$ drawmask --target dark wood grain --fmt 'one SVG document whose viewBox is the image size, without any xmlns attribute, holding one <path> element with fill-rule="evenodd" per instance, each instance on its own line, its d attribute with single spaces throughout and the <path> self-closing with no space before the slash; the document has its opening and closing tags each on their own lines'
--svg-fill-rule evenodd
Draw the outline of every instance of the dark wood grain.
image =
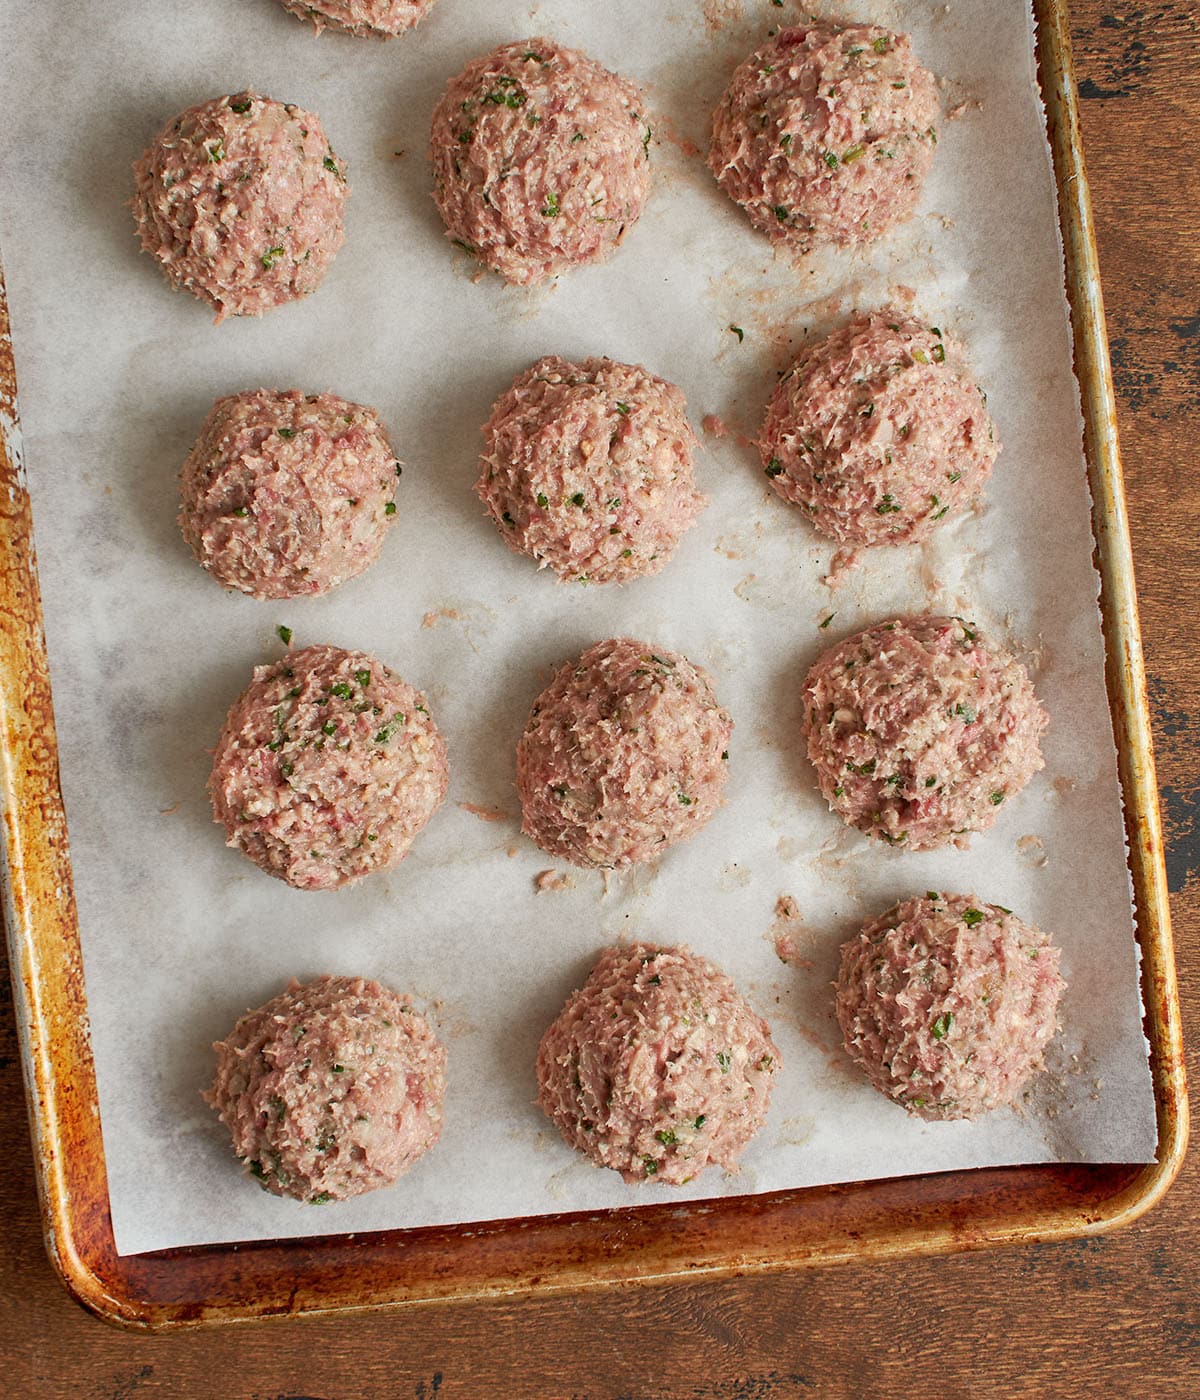
<svg viewBox="0 0 1200 1400">
<path fill-rule="evenodd" d="M 867 1267 L 844 1266 L 787 1277 L 641 1289 L 582 1299 L 426 1308 L 395 1316 L 247 1328 L 164 1338 L 130 1336 L 103 1326 L 70 1302 L 51 1271 L 42 1246 L 8 983 L 0 980 L 0 1122 L 8 1166 L 0 1184 L 0 1394 L 43 1400 L 124 1400 L 128 1397 L 252 1397 L 256 1400 L 509 1397 L 525 1400 L 766 1400 L 807 1395 L 858 1400 L 880 1397 L 1152 1397 L 1187 1400 L 1200 1396 L 1200 1292 L 1194 1242 L 1200 1232 L 1200 1173 L 1193 1153 L 1167 1199 L 1148 1216 L 1122 1233 L 1083 1242 Z M 1165 818 L 1185 1026 L 1191 1032 L 1200 1009 L 1200 660 L 1193 639 L 1195 601 L 1200 595 L 1200 478 L 1192 417 L 1200 397 L 1200 170 L 1197 6 L 1185 0 L 1129 5 L 1073 0 L 1072 19 L 1115 373 Z"/>
</svg>

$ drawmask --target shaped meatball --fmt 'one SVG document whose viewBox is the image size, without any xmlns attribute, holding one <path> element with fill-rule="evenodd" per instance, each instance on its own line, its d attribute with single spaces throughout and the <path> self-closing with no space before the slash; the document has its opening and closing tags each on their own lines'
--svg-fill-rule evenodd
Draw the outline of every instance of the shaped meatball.
<svg viewBox="0 0 1200 1400">
<path fill-rule="evenodd" d="M 231 1132 L 233 1148 L 265 1190 L 313 1204 L 342 1199 L 392 1184 L 438 1141 L 442 1128 L 446 1051 L 409 1000 L 376 983 L 359 978 L 323 976 L 303 986 L 293 979 L 285 991 L 241 1018 L 227 1039 L 215 1044 L 218 1064 L 213 1086 L 203 1096 Z"/>
<path fill-rule="evenodd" d="M 649 188 L 649 129 L 644 122 L 645 102 L 639 89 L 582 54 L 542 37 L 503 46 L 471 62 L 448 86 L 434 113 L 429 153 L 434 171 L 434 197 L 449 237 L 511 283 L 530 284 L 543 281 L 574 266 L 606 259 L 641 214 Z"/>
<path fill-rule="evenodd" d="M 840 26 L 823 20 L 783 29 L 741 63 L 714 114 L 709 164 L 723 190 L 744 209 L 754 226 L 775 241 L 804 253 L 819 244 L 851 245 L 877 239 L 913 214 L 932 160 L 938 107 L 933 78 L 916 60 L 908 38 L 871 25 Z"/>
<path fill-rule="evenodd" d="M 568 1142 L 598 1165 L 618 1170 L 627 1182 L 686 1183 L 712 1164 L 731 1167 L 764 1122 L 780 1057 L 768 1027 L 741 996 L 728 975 L 686 948 L 639 943 L 605 949 L 582 988 L 573 994 L 541 1040 L 536 1064 L 540 1105 Z"/>
<path fill-rule="evenodd" d="M 692 836 L 711 819 L 722 799 L 732 721 L 716 699 L 709 676 L 681 655 L 625 638 L 602 641 L 562 667 L 536 701 L 517 749 L 517 785 L 523 809 L 523 830 L 543 850 L 581 866 L 620 867 L 653 859 L 672 844 Z"/>
<path fill-rule="evenodd" d="M 967 843 L 970 833 L 987 830 L 1008 798 L 1015 797 L 1044 765 L 1039 742 L 1048 722 L 1024 667 L 1008 653 L 990 644 L 975 626 L 955 617 L 915 616 L 876 625 L 833 646 L 815 661 L 804 683 L 804 729 L 808 753 L 827 803 L 843 820 L 871 836 L 913 851 Z"/>
<path fill-rule="evenodd" d="M 1043 1067 L 1043 1051 L 1056 1033 L 1058 1004 L 1066 985 L 1059 973 L 1060 952 L 1045 933 L 1022 922 L 1007 909 L 968 896 L 930 893 L 903 903 L 872 921 L 843 945 L 835 1006 L 847 1051 L 874 1087 L 924 1120 L 970 1118 L 1019 1101 L 1033 1075 Z"/>
<path fill-rule="evenodd" d="M 344 240 L 343 210 L 348 191 L 344 163 L 334 154 L 318 117 L 296 106 L 246 91 L 197 104 L 167 125 L 135 165 L 134 217 L 143 249 L 157 260 L 168 280 L 216 308 L 218 323 L 228 315 L 257 315 L 315 291 Z"/>
<path fill-rule="evenodd" d="M 577 364 L 547 356 L 523 373 L 497 402 L 487 424 L 477 492 L 512 550 L 532 556 L 562 579 L 593 583 L 624 582 L 662 569 L 706 502 L 694 487 L 693 454 L 696 443 L 681 390 L 640 367 L 596 358 Z"/>
<path fill-rule="evenodd" d="M 229 846 L 238 848 L 261 869 L 299 889 L 334 889 L 398 864 L 445 797 L 448 780 L 445 744 L 419 693 L 371 655 L 330 646 L 311 646 L 255 670 L 253 681 L 231 709 L 218 739 L 209 786 L 215 820 L 225 827 Z"/>
</svg>

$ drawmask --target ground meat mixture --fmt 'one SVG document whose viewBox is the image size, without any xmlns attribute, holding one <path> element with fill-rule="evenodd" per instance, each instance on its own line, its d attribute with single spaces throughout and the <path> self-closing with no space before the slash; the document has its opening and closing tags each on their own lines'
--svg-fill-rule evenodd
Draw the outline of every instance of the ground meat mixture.
<svg viewBox="0 0 1200 1400">
<path fill-rule="evenodd" d="M 939 522 L 980 495 L 1001 447 L 982 392 L 964 362 L 960 345 L 940 330 L 891 308 L 860 315 L 825 339 L 806 347 L 775 390 L 758 445 L 765 470 L 778 494 L 804 511 L 814 526 L 839 543 L 857 546 L 913 542 L 929 537 Z"/>
<path fill-rule="evenodd" d="M 912 850 L 966 844 L 970 833 L 990 828 L 1004 802 L 1018 794 L 1043 764 L 1039 741 L 1048 721 L 1024 667 L 1005 651 L 989 643 L 975 625 L 954 617 L 916 616 L 878 624 L 833 646 L 816 661 L 804 682 L 804 729 L 808 752 L 827 803 L 844 821 L 870 835 Z"/>
<path fill-rule="evenodd" d="M 697 834 L 720 806 L 733 723 L 716 698 L 709 675 L 680 655 L 627 638 L 602 641 L 562 667 L 536 701 L 517 749 L 517 785 L 523 812 L 522 830 L 548 853 L 584 867 L 620 867 L 653 859 L 672 844 Z"/>
<path fill-rule="evenodd" d="M 744 208 L 754 226 L 776 241 L 804 252 L 821 243 L 849 245 L 876 239 L 913 214 L 932 160 L 938 108 L 934 79 L 916 60 L 908 37 L 867 25 L 838 26 L 823 20 L 783 29 L 740 65 L 714 114 L 709 164 L 724 191 Z"/>
<path fill-rule="evenodd" d="M 299 889 L 329 889 L 353 883 L 365 875 L 396 866 L 445 797 L 448 775 L 445 745 L 420 694 L 372 656 L 331 646 L 311 646 L 255 670 L 253 681 L 231 709 L 217 743 L 209 786 L 216 821 L 224 826 L 229 842 L 263 870 Z"/>
<path fill-rule="evenodd" d="M 303 986 L 293 980 L 284 992 L 240 1019 L 228 1039 L 215 1044 L 218 1064 L 213 1086 L 203 1096 L 230 1131 L 234 1150 L 266 1191 L 314 1204 L 342 1199 L 392 1184 L 438 1141 L 442 1125 L 446 1053 L 428 1025 L 407 998 L 362 978 L 323 976 Z"/>
<path fill-rule="evenodd" d="M 624 582 L 662 569 L 706 502 L 694 487 L 693 454 L 697 442 L 687 419 L 683 392 L 640 367 L 594 358 L 575 364 L 547 356 L 520 375 L 496 404 L 484 431 L 485 445 L 477 491 L 510 548 L 551 568 L 560 579 L 593 583 Z"/>
<path fill-rule="evenodd" d="M 345 166 L 331 148 L 318 117 L 297 107 L 246 91 L 196 105 L 168 124 L 134 166 L 136 190 L 132 208 L 143 249 L 158 261 L 169 281 L 214 306 L 219 322 L 227 315 L 255 315 L 314 292 L 344 240 L 343 209 L 348 191 Z"/>
<path fill-rule="evenodd" d="M 450 238 L 514 284 L 538 283 L 573 266 L 605 260 L 640 215 L 648 193 L 650 129 L 644 121 L 645 103 L 640 89 L 583 55 L 543 37 L 506 45 L 470 63 L 448 86 L 433 117 L 429 155 L 434 169 L 434 197 Z"/>
<path fill-rule="evenodd" d="M 847 1051 L 875 1088 L 923 1119 L 967 1119 L 1019 1100 L 1032 1076 L 1042 1067 L 1044 1049 L 1056 1032 L 1058 1003 L 1066 985 L 1059 974 L 1060 953 L 1045 933 L 1022 922 L 1007 909 L 979 901 L 975 896 L 929 894 L 908 900 L 868 924 L 843 947 L 835 1004 Z"/>
<path fill-rule="evenodd" d="M 754 1012 L 725 973 L 685 948 L 640 943 L 605 949 L 583 987 L 574 993 L 540 1042 L 537 1063 L 540 1105 L 569 1143 L 598 1165 L 618 1170 L 626 1181 L 684 1184 L 712 1164 L 731 1167 L 763 1123 L 781 1060 L 766 1023 Z"/>
<path fill-rule="evenodd" d="M 384 428 L 374 410 L 333 396 L 264 389 L 221 398 L 210 412 L 181 471 L 182 509 L 179 517 L 182 534 L 199 562 L 224 586 L 260 599 L 292 598 L 324 593 L 362 572 L 377 559 L 396 508 L 393 499 L 399 469 Z"/>
<path fill-rule="evenodd" d="M 419 23 L 432 8 L 436 0 L 280 0 L 285 8 L 298 17 L 312 23 L 318 33 L 326 27 L 360 36 L 391 37 L 402 33 Z"/>
</svg>

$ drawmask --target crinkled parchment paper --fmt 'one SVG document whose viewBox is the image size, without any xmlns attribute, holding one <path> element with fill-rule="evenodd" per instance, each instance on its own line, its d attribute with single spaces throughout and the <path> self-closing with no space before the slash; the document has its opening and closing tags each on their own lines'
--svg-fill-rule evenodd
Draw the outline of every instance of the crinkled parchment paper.
<svg viewBox="0 0 1200 1400">
<path fill-rule="evenodd" d="M 910 30 L 950 109 L 918 218 L 879 248 L 792 264 L 756 236 L 703 169 L 708 115 L 735 64 L 792 3 L 443 0 L 424 26 L 390 45 L 312 34 L 270 0 L 112 0 L 100 7 L 8 0 L 2 53 L 0 232 L 11 300 L 113 1213 L 120 1250 L 402 1226 L 745 1193 L 884 1175 L 1046 1160 L 1148 1160 L 1156 1145 L 1113 745 L 1104 687 L 1077 388 L 1072 375 L 1054 191 L 1024 5 L 858 2 L 852 14 Z M 971 615 L 1027 659 L 1051 718 L 1045 770 L 968 852 L 911 853 L 872 847 L 824 810 L 798 743 L 800 678 L 821 647 L 885 614 L 930 608 Z M 451 796 L 400 869 L 340 893 L 296 893 L 225 848 L 204 794 L 211 744 L 254 664 L 280 654 L 280 622 L 303 644 L 328 641 L 376 652 L 427 693 L 452 757 Z M 1005 443 L 985 506 L 923 546 L 876 551 L 830 588 L 831 549 L 774 496 L 749 445 L 778 371 L 798 344 L 855 308 L 912 296 L 924 317 L 964 338 Z M 785 1059 L 769 1120 L 736 1173 L 711 1172 L 682 1190 L 628 1187 L 566 1148 L 533 1104 L 536 1041 L 606 939 L 684 940 L 725 967 L 771 1024 Z M 424 158 L 429 116 L 443 84 L 468 58 L 500 42 L 541 32 L 582 47 L 650 92 L 655 186 L 648 210 L 613 261 L 529 294 L 484 277 L 441 236 Z M 210 1042 L 287 981 L 325 971 L 369 974 L 417 996 L 449 1045 L 449 1091 L 443 1142 L 393 1189 L 317 1209 L 267 1196 L 244 1176 L 198 1092 L 211 1076 Z M 504 549 L 473 495 L 481 423 L 514 374 L 545 352 L 640 361 L 684 387 L 694 423 L 716 414 L 730 434 L 706 437 L 698 476 L 712 503 L 663 576 L 618 590 L 562 585 Z M 1051 1068 L 1022 1110 L 970 1124 L 916 1122 L 864 1085 L 838 1048 L 830 987 L 840 940 L 891 902 L 927 888 L 977 893 L 1056 933 L 1070 985 Z M 519 835 L 512 752 L 530 703 L 555 664 L 607 634 L 634 634 L 708 666 L 736 723 L 725 807 L 703 833 L 651 869 L 534 881 L 554 864 Z M 177 470 L 214 396 L 261 385 L 334 391 L 379 407 L 405 462 L 397 525 L 379 565 L 329 598 L 274 606 L 224 594 L 192 561 L 176 529 Z M 317 110 L 351 173 L 347 244 L 317 296 L 261 319 L 220 325 L 138 253 L 127 208 L 131 162 L 166 120 L 193 102 L 247 86 Z"/>
</svg>

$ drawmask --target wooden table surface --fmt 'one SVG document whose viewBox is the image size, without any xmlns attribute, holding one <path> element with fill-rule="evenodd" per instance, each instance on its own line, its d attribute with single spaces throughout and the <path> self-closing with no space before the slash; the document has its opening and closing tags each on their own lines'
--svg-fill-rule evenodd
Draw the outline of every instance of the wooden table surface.
<svg viewBox="0 0 1200 1400">
<path fill-rule="evenodd" d="M 362 1397 L 676 1400 L 764 1400 L 807 1395 L 861 1400 L 1050 1397 L 1200 1397 L 1200 1280 L 1193 1243 L 1200 1231 L 1200 1170 L 1193 1151 L 1168 1197 L 1143 1220 L 1115 1235 L 1079 1242 L 865 1267 L 843 1266 L 782 1277 L 625 1290 L 575 1301 L 526 1301 L 421 1309 L 385 1316 L 248 1327 L 157 1338 L 120 1333 L 84 1313 L 64 1292 L 46 1260 L 41 1237 L 9 985 L 0 980 L 0 1133 L 10 1165 L 0 1178 L 0 1394 L 29 1399 L 124 1400 L 128 1397 L 246 1397 L 255 1400 L 357 1400 Z M 1194 1035 L 1200 1004 L 1200 775 L 1200 655 L 1191 639 L 1200 593 L 1200 476 L 1192 414 L 1200 403 L 1200 91 L 1200 5 L 1188 0 L 1071 0 L 1074 42 L 1115 374 L 1155 728 L 1185 1026 Z"/>
</svg>

